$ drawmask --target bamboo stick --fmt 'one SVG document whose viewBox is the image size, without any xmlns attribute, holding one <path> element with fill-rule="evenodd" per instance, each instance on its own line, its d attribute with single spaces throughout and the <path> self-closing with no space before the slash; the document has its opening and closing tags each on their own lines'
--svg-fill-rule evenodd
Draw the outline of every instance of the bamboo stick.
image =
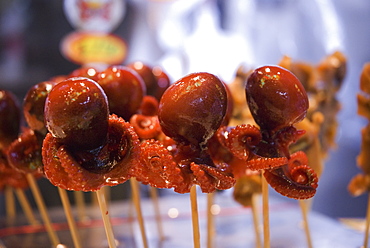
<svg viewBox="0 0 370 248">
<path fill-rule="evenodd" d="M 141 207 L 140 198 L 140 194 L 137 180 L 135 178 L 131 178 L 130 181 L 131 188 L 132 192 L 132 198 L 136 209 L 138 221 L 142 236 L 142 240 L 144 248 L 147 248 L 148 246 L 145 228 L 144 221 L 142 214 Z"/>
<path fill-rule="evenodd" d="M 191 187 L 190 194 L 191 209 L 192 217 L 193 237 L 194 248 L 200 248 L 200 237 L 199 222 L 198 209 L 197 202 L 197 198 L 196 185 L 194 185 Z"/>
<path fill-rule="evenodd" d="M 265 178 L 263 176 L 262 179 L 262 195 L 263 215 L 263 227 L 264 233 L 263 231 L 264 237 L 264 248 L 270 248 L 270 235 L 269 216 L 269 201 L 268 184 Z"/>
<path fill-rule="evenodd" d="M 110 248 L 116 248 L 116 244 L 113 232 L 113 229 L 110 220 L 109 216 L 109 212 L 107 206 L 105 197 L 104 192 L 101 188 L 100 190 L 96 191 L 96 194 L 102 217 L 104 224 L 106 234 L 108 242 Z"/>
<path fill-rule="evenodd" d="M 162 222 L 159 205 L 158 195 L 157 188 L 151 187 L 150 188 L 150 194 L 153 201 L 154 208 L 156 221 L 157 225 L 158 233 L 160 242 L 163 242 L 165 239 Z"/>
<path fill-rule="evenodd" d="M 253 220 L 253 223 L 255 232 L 255 236 L 256 248 L 261 248 L 262 246 L 260 235 L 259 221 L 257 207 L 257 202 L 256 200 L 258 195 L 257 194 L 253 194 L 252 197 L 251 208 Z"/>
<path fill-rule="evenodd" d="M 76 224 L 73 216 L 71 207 L 67 193 L 65 190 L 59 187 L 58 188 L 59 193 L 63 206 L 64 210 L 67 220 L 70 230 L 73 241 L 75 248 L 80 248 L 82 247 L 80 238 Z"/>
<path fill-rule="evenodd" d="M 26 177 L 27 179 L 39 210 L 41 216 L 45 225 L 47 232 L 53 246 L 56 247 L 60 242 L 58 237 L 55 231 L 52 226 L 51 221 L 49 216 L 43 199 L 40 192 L 39 188 L 33 175 L 27 172 Z"/>
<path fill-rule="evenodd" d="M 207 248 L 212 248 L 213 246 L 214 228 L 214 216 L 212 212 L 212 208 L 214 200 L 214 193 L 210 193 L 208 194 L 207 195 Z"/>
<path fill-rule="evenodd" d="M 36 219 L 33 213 L 32 207 L 31 207 L 23 190 L 19 188 L 16 188 L 15 191 L 17 197 L 23 210 L 28 221 L 30 225 L 35 226 L 39 224 L 39 223 Z"/>
</svg>

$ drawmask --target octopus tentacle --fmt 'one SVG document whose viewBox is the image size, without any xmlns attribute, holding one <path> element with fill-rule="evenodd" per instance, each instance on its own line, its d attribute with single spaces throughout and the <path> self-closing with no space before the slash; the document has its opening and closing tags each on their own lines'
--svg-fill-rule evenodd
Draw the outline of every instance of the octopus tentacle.
<svg viewBox="0 0 370 248">
<path fill-rule="evenodd" d="M 205 172 L 207 172 L 207 174 L 217 179 L 218 183 L 217 181 L 216 189 L 221 190 L 225 190 L 230 188 L 234 186 L 236 182 L 236 180 L 231 173 L 228 173 L 221 169 L 217 167 L 215 167 L 204 165 L 200 165 Z"/>
<path fill-rule="evenodd" d="M 291 144 L 296 142 L 299 138 L 305 134 L 305 130 L 298 130 L 294 127 L 293 126 L 289 126 L 285 128 L 276 133 L 274 138 L 273 138 L 278 147 L 278 151 L 279 149 L 284 155 L 288 157 L 290 156 L 289 147 Z"/>
<path fill-rule="evenodd" d="M 139 114 L 135 114 L 130 118 L 130 122 L 131 124 L 134 128 L 140 139 L 153 139 L 160 135 L 162 131 L 160 126 L 159 121 L 157 116 L 148 116 Z"/>
<path fill-rule="evenodd" d="M 146 116 L 153 116 L 157 115 L 158 111 L 159 104 L 157 99 L 154 97 L 149 95 L 145 95 L 147 96 L 144 96 L 140 107 L 141 113 Z"/>
<path fill-rule="evenodd" d="M 313 197 L 316 192 L 316 189 L 318 185 L 318 178 L 314 170 L 306 165 L 297 165 L 292 168 L 289 168 L 288 165 L 272 170 L 266 170 L 263 175 L 264 175 L 267 181 L 276 191 L 285 196 L 296 199 L 307 199 Z"/>
<path fill-rule="evenodd" d="M 290 172 L 290 176 L 294 182 L 301 184 L 307 185 L 313 187 L 313 188 L 317 188 L 318 184 L 318 178 L 314 170 L 307 165 L 301 165 L 293 168 Z"/>
<path fill-rule="evenodd" d="M 34 174 L 36 176 L 43 176 L 43 167 L 41 154 L 43 135 L 36 132 L 29 128 L 25 128 L 18 138 L 12 142 L 7 151 L 7 158 L 10 165 L 15 169 L 21 172 Z"/>
<path fill-rule="evenodd" d="M 248 160 L 252 158 L 252 157 L 256 155 L 252 152 L 254 147 L 261 141 L 262 137 L 260 130 L 256 127 L 252 125 L 248 124 L 242 124 L 244 125 L 239 125 L 229 131 L 224 133 L 225 140 L 223 142 L 233 155 L 239 159 Z"/>
<path fill-rule="evenodd" d="M 217 143 L 223 146 L 221 147 L 227 148 L 226 141 L 228 138 L 228 134 L 230 130 L 230 127 L 226 126 L 222 126 L 218 128 L 215 133 L 213 139 L 216 138 L 215 143 L 217 141 L 219 142 Z M 212 144 L 215 142 L 213 142 L 209 142 Z"/>
<path fill-rule="evenodd" d="M 209 166 L 201 164 L 197 164 L 193 162 L 190 164 L 190 168 L 193 173 L 193 174 L 195 177 L 196 185 L 197 183 L 200 187 L 203 193 L 210 193 L 215 191 L 217 185 L 217 181 L 216 178 L 212 177 L 213 176 L 208 175 L 204 169 L 205 167 L 209 167 Z"/>
<path fill-rule="evenodd" d="M 286 157 L 266 158 L 268 157 L 258 157 L 247 161 L 247 167 L 252 170 L 259 170 L 272 169 L 278 167 L 280 167 L 286 164 L 287 164 L 288 160 Z"/>
<path fill-rule="evenodd" d="M 132 176 L 136 177 L 138 181 L 140 181 L 145 184 L 148 184 L 154 187 L 161 188 L 169 188 L 169 183 L 167 180 L 167 176 L 165 172 L 166 168 L 175 167 L 176 165 L 171 154 L 159 141 L 153 140 L 146 140 L 141 143 L 140 148 L 141 152 L 140 159 L 140 163 L 136 166 L 132 168 L 131 172 Z"/>
<path fill-rule="evenodd" d="M 44 140 L 42 154 L 43 159 L 45 176 L 55 185 L 68 190 L 85 191 L 94 191 L 99 190 L 102 186 L 107 185 L 112 186 L 123 183 L 131 177 L 129 171 L 132 167 L 137 166 L 140 151 L 139 144 L 140 142 L 137 135 L 130 124 L 115 115 L 109 116 L 109 125 L 107 142 L 97 153 L 93 160 L 87 162 L 100 162 L 109 163 L 110 168 L 102 173 L 90 171 L 81 166 L 81 162 L 75 152 L 67 146 L 61 144 L 49 132 Z"/>
<path fill-rule="evenodd" d="M 292 154 L 291 155 L 288 162 L 288 167 L 290 168 L 294 168 L 295 166 L 304 165 L 308 165 L 308 158 L 306 154 L 302 151 L 298 151 Z"/>
<path fill-rule="evenodd" d="M 187 172 L 187 169 L 181 165 L 177 164 L 177 165 L 166 168 L 165 171 L 166 177 L 169 183 L 169 187 L 174 189 L 175 192 L 183 194 L 184 193 L 189 193 L 194 180 L 194 175 L 191 173 Z"/>
</svg>

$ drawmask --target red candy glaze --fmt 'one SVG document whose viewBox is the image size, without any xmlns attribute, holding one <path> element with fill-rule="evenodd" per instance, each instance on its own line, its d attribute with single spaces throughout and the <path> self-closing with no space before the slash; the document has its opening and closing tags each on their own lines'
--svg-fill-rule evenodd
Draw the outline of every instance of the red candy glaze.
<svg viewBox="0 0 370 248">
<path fill-rule="evenodd" d="M 123 183 L 128 180 L 131 176 L 129 172 L 136 165 L 139 160 L 139 139 L 131 126 L 121 118 L 111 114 L 109 121 L 109 128 L 107 142 L 101 148 L 96 151 L 90 151 L 93 156 L 87 156 L 84 162 L 90 164 L 82 166 L 81 153 L 77 156 L 75 151 L 70 150 L 68 146 L 62 144 L 49 133 L 44 140 L 42 154 L 45 174 L 52 184 L 68 190 L 85 191 L 95 191 L 106 185 L 113 186 Z M 93 167 L 92 162 L 95 162 L 103 166 L 102 170 L 99 170 L 99 165 Z M 79 152 L 90 152 L 88 151 L 76 151 Z M 92 160 L 88 161 L 89 157 Z"/>
<path fill-rule="evenodd" d="M 176 82 L 169 87 L 163 95 L 160 102 L 158 115 L 163 132 L 168 136 L 181 143 L 190 144 L 197 146 L 203 146 L 212 136 L 222 123 L 227 110 L 227 102 L 228 104 L 227 93 L 224 84 L 214 75 L 207 73 L 194 73 L 186 76 Z"/>
<path fill-rule="evenodd" d="M 143 98 L 146 93 L 146 89 L 145 84 L 141 77 L 133 70 L 127 67 L 121 66 L 112 66 L 103 71 L 99 74 L 99 78 L 98 82 L 101 86 L 106 94 L 108 98 L 110 113 L 113 113 L 123 118 L 127 121 L 136 113 L 140 107 Z"/>
<path fill-rule="evenodd" d="M 44 121 L 44 112 L 45 102 L 48 95 L 52 88 L 54 87 L 55 83 L 54 81 L 46 81 L 37 84 L 30 88 L 27 93 L 24 99 L 23 106 L 23 112 L 26 120 L 28 124 L 31 129 L 39 132 L 45 135 L 47 131 Z"/>
<path fill-rule="evenodd" d="M 294 143 L 305 132 L 297 129 L 292 125 L 305 118 L 308 107 L 308 97 L 300 81 L 289 71 L 277 66 L 265 66 L 255 70 L 248 79 L 246 85 L 246 94 L 248 103 L 252 114 L 257 124 L 261 127 L 262 141 L 256 145 L 255 151 L 257 155 L 264 156 L 288 158 L 288 162 L 266 170 L 263 174 L 270 185 L 281 194 L 291 198 L 304 199 L 312 197 L 316 191 L 318 178 L 315 172 L 307 164 L 306 155 L 302 152 L 291 155 L 289 149 L 290 144 Z"/>
<path fill-rule="evenodd" d="M 156 79 L 156 87 L 152 87 L 155 89 L 151 89 L 151 91 L 147 93 L 151 95 L 155 96 L 159 101 L 166 89 L 170 86 L 171 82 L 168 75 L 166 73 L 161 67 L 157 66 L 156 66 L 152 68 L 152 72 Z"/>
<path fill-rule="evenodd" d="M 147 90 L 147 94 L 153 96 L 159 101 L 164 92 L 170 85 L 170 80 L 168 76 L 163 70 L 161 67 L 157 66 L 153 67 L 153 68 L 141 62 L 137 61 L 137 62 L 130 63 L 128 66 L 134 70 L 141 76 L 144 81 L 146 85 Z"/>
<path fill-rule="evenodd" d="M 56 85 L 49 94 L 45 104 L 45 122 L 51 134 L 61 142 L 77 149 L 93 149 L 103 144 L 106 139 L 108 128 L 108 109 L 107 98 L 102 88 L 94 81 L 86 78 L 78 77 L 68 79 Z"/>
<path fill-rule="evenodd" d="M 17 139 L 12 142 L 7 151 L 7 157 L 9 165 L 13 167 L 16 170 L 23 173 L 31 173 L 37 176 L 43 175 L 43 168 L 41 152 L 42 152 L 42 144 L 44 136 L 40 134 L 29 128 L 25 128 L 22 132 Z"/>
<path fill-rule="evenodd" d="M 297 78 L 297 77 L 287 70 L 281 67 L 275 66 L 262 66 L 264 67 L 257 68 L 249 77 L 246 84 L 246 95 L 249 107 L 256 122 L 262 129 L 273 130 L 277 130 L 285 126 L 288 126 L 300 121 L 305 117 L 309 105 L 306 92 L 303 86 Z"/>
<path fill-rule="evenodd" d="M 42 154 L 45 176 L 55 185 L 70 190 L 95 191 L 106 185 L 113 186 L 124 182 L 131 177 L 130 170 L 137 165 L 139 158 L 139 139 L 132 126 L 116 115 L 108 115 L 108 101 L 103 89 L 95 82 L 87 78 L 78 77 L 65 80 L 54 87 L 49 94 L 45 107 L 45 117 L 49 131 L 43 142 Z"/>
</svg>

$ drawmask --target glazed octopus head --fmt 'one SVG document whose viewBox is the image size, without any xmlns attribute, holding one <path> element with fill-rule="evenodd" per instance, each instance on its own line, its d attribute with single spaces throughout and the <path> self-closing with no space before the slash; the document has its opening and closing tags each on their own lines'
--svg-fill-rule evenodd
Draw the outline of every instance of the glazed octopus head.
<svg viewBox="0 0 370 248">
<path fill-rule="evenodd" d="M 296 76 L 289 71 L 279 66 L 264 66 L 259 68 L 258 68 L 248 77 L 245 88 L 248 105 L 256 122 L 262 129 L 267 130 L 276 131 L 286 126 L 289 126 L 302 120 L 306 115 L 309 104 L 307 95 L 305 89 Z"/>
<path fill-rule="evenodd" d="M 136 71 L 142 78 L 145 83 L 147 91 L 147 94 L 153 96 L 159 101 L 164 92 L 169 86 L 170 84 L 170 80 L 168 76 L 161 67 L 158 66 L 152 67 L 139 61 L 137 61 L 126 65 L 130 68 Z"/>
<path fill-rule="evenodd" d="M 62 143 L 72 148 L 85 149 L 91 149 L 99 147 L 105 142 L 108 129 L 108 124 L 109 114 L 107 98 L 102 88 L 94 81 L 87 78 L 79 77 L 74 78 L 70 78 L 55 85 L 48 95 L 45 104 L 45 123 L 50 133 Z"/>
<path fill-rule="evenodd" d="M 227 94 L 224 84 L 214 75 L 205 72 L 189 74 L 177 81 L 168 88 L 164 93 L 160 101 L 158 117 L 163 131 L 166 135 L 172 138 L 179 143 L 190 144 L 201 147 L 205 145 L 221 124 L 226 114 L 228 101 Z"/>
<path fill-rule="evenodd" d="M 103 89 L 106 94 L 108 98 L 109 108 L 111 113 L 115 114 L 121 117 L 127 121 L 132 117 L 132 115 L 136 114 L 141 105 L 142 100 L 146 92 L 146 87 L 144 82 L 142 78 L 133 70 L 127 67 L 123 66 L 111 66 L 99 74 L 98 82 Z"/>
<path fill-rule="evenodd" d="M 30 128 L 43 134 L 46 134 L 47 130 L 44 121 L 44 112 L 45 102 L 48 95 L 51 90 L 56 83 L 53 81 L 46 81 L 39 83 L 30 88 L 25 97 L 23 103 L 23 112 L 26 120 Z"/>
</svg>

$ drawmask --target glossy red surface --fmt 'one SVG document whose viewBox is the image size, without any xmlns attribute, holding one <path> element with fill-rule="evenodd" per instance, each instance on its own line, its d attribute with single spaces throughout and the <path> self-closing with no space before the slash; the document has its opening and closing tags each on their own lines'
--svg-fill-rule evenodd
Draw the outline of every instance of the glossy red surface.
<svg viewBox="0 0 370 248">
<path fill-rule="evenodd" d="M 102 88 L 95 81 L 82 77 L 68 79 L 58 84 L 50 91 L 45 104 L 45 119 L 46 125 L 51 134 L 61 142 L 72 147 L 80 149 L 93 149 L 103 144 L 106 139 L 108 128 L 108 105 L 107 98 Z"/>
<path fill-rule="evenodd" d="M 281 67 L 275 66 L 264 66 L 255 70 L 248 78 L 245 86 L 247 101 L 252 114 L 256 122 L 262 129 L 269 130 L 278 130 L 283 127 L 291 125 L 302 120 L 305 116 L 309 105 L 307 95 L 305 89 L 296 76 L 295 76 L 289 71 Z"/>
<path fill-rule="evenodd" d="M 194 73 L 188 75 L 177 81 L 168 88 L 163 95 L 160 102 L 158 115 L 163 132 L 168 136 L 179 142 L 187 144 L 200 145 L 205 144 L 208 140 L 220 126 L 223 120 L 227 110 L 227 93 L 224 84 L 214 75 L 207 73 Z"/>
<path fill-rule="evenodd" d="M 50 81 L 45 81 L 35 85 L 30 88 L 25 97 L 23 103 L 23 112 L 28 125 L 33 130 L 39 131 L 41 133 L 46 134 L 47 130 L 44 121 L 44 112 L 45 102 L 48 95 L 51 90 L 54 86 L 56 82 Z"/>
<path fill-rule="evenodd" d="M 130 117 L 136 113 L 140 107 L 143 98 L 146 94 L 146 89 L 145 84 L 141 77 L 133 70 L 127 67 L 121 66 L 112 66 L 101 72 L 99 75 L 98 83 L 100 84 L 106 94 L 108 98 L 110 113 L 113 113 L 123 118 L 127 121 L 131 118 Z"/>
</svg>

